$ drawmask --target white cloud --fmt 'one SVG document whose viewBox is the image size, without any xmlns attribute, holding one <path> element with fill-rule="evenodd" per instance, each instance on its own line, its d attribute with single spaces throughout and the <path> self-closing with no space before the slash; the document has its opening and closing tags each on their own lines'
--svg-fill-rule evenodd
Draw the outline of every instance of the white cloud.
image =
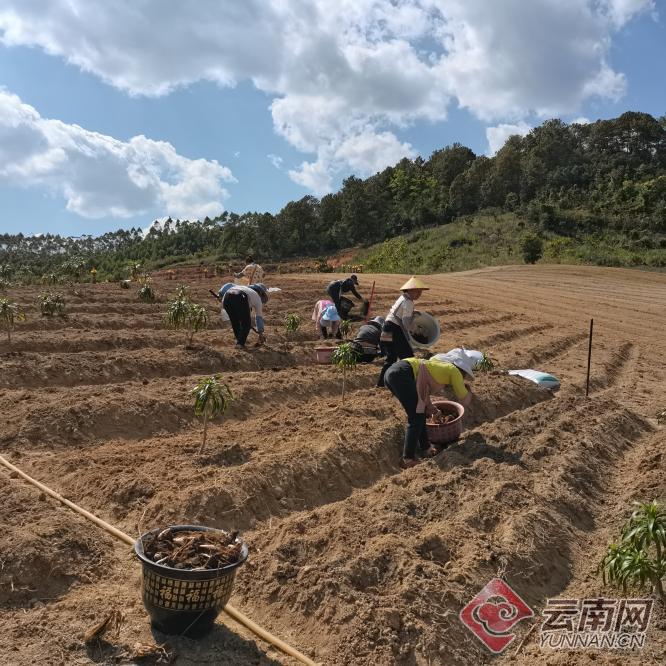
<svg viewBox="0 0 666 666">
<path fill-rule="evenodd" d="M 328 159 L 320 158 L 314 162 L 303 162 L 299 168 L 288 172 L 291 179 L 295 182 L 310 190 L 319 197 L 332 191 L 332 182 Z"/>
<path fill-rule="evenodd" d="M 620 98 L 626 89 L 626 78 L 611 67 L 609 54 L 614 34 L 636 15 L 655 8 L 654 0 L 340 0 L 334 4 L 328 0 L 203 0 L 166 3 L 162 0 L 104 2 L 88 0 L 0 0 L 0 44 L 37 46 L 134 95 L 160 95 L 202 78 L 228 87 L 247 79 L 272 97 L 271 111 L 275 130 L 297 149 L 315 157 L 289 173 L 298 183 L 321 190 L 330 186 L 330 176 L 340 170 L 380 168 L 393 154 L 410 154 L 411 147 L 400 143 L 394 132 L 415 122 L 444 120 L 452 100 L 489 123 L 515 123 L 533 114 L 541 117 L 576 114 L 588 97 Z"/>
<path fill-rule="evenodd" d="M 578 124 L 583 125 L 588 124 L 592 121 L 590 119 L 584 116 L 580 116 L 576 118 L 574 118 L 571 122 L 571 124 Z"/>
<path fill-rule="evenodd" d="M 503 124 L 486 128 L 486 136 L 488 143 L 488 155 L 491 156 L 501 149 L 509 137 L 515 135 L 524 136 L 530 132 L 533 127 L 521 121 L 516 124 Z"/>
<path fill-rule="evenodd" d="M 194 219 L 217 215 L 224 210 L 223 201 L 229 196 L 222 183 L 235 181 L 230 170 L 214 161 L 188 159 L 178 154 L 171 144 L 151 140 L 143 136 L 136 136 L 125 142 L 60 121 L 42 118 L 34 108 L 22 102 L 16 95 L 0 90 L 0 182 L 47 187 L 65 198 L 67 209 L 84 217 L 95 218 L 106 216 L 129 217 L 157 208 L 174 217 Z"/>
<path fill-rule="evenodd" d="M 281 157 L 273 154 L 268 154 L 267 157 L 268 159 L 275 168 L 279 170 L 282 168 L 283 160 Z"/>
<path fill-rule="evenodd" d="M 605 9 L 608 15 L 616 26 L 621 27 L 635 16 L 645 12 L 656 12 L 656 5 L 654 0 L 603 0 L 602 5 Z"/>
<path fill-rule="evenodd" d="M 396 137 L 390 132 L 375 133 L 371 131 L 366 132 L 346 139 L 335 152 L 335 157 L 348 164 L 361 175 L 367 176 L 383 169 L 388 165 L 394 164 L 404 157 L 414 158 L 416 154 L 409 143 L 400 143 Z"/>
</svg>

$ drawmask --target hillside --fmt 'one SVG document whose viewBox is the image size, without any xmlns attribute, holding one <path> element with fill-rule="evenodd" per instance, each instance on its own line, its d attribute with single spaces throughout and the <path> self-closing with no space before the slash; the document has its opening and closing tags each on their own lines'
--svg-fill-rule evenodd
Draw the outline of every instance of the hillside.
<svg viewBox="0 0 666 666">
<path fill-rule="evenodd" d="M 502 251 L 514 262 L 520 236 L 529 233 L 540 236 L 556 260 L 614 265 L 664 266 L 663 251 L 666 246 L 666 116 L 658 119 L 644 113 L 628 112 L 615 119 L 568 125 L 558 120 L 548 120 L 525 136 L 511 136 L 493 158 L 477 154 L 458 143 L 434 152 L 429 158 L 405 159 L 364 180 L 350 176 L 339 191 L 318 199 L 310 195 L 287 203 L 279 213 L 228 213 L 194 222 L 170 220 L 152 226 L 145 236 L 140 229 L 120 230 L 97 237 L 64 238 L 59 236 L 0 235 L 0 279 L 30 282 L 61 271 L 64 261 L 74 258 L 88 270 L 94 265 L 103 279 L 117 279 L 126 275 L 127 264 L 140 262 L 150 269 L 185 261 L 204 260 L 221 264 L 239 260 L 251 251 L 263 263 L 306 257 L 325 257 L 352 246 L 368 247 L 408 233 L 407 243 L 425 237 L 430 249 L 416 252 L 417 264 L 432 270 L 469 267 L 456 259 L 463 256 L 481 263 L 494 263 Z M 470 234 L 473 227 L 485 227 L 489 234 Z M 441 232 L 444 244 L 434 250 Z M 433 227 L 445 230 L 431 236 Z M 485 238 L 489 244 L 488 251 L 482 250 Z"/>
<path fill-rule="evenodd" d="M 461 218 L 452 223 L 403 235 L 358 251 L 348 263 L 363 265 L 365 271 L 387 273 L 426 273 L 457 271 L 475 268 L 523 263 L 522 244 L 526 236 L 533 233 L 534 225 L 513 213 L 493 214 L 485 213 Z M 543 254 L 539 261 L 543 263 L 586 264 L 621 267 L 638 267 L 656 269 L 666 267 L 666 244 L 662 241 L 660 246 L 654 239 L 608 231 L 600 231 L 569 236 L 546 232 L 538 234 L 542 241 Z"/>
</svg>

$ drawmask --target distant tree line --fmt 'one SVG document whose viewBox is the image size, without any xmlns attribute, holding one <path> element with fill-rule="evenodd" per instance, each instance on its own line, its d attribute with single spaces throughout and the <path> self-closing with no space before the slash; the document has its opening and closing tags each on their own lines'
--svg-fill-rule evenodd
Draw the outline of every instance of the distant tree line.
<svg viewBox="0 0 666 666">
<path fill-rule="evenodd" d="M 489 209 L 521 214 L 539 230 L 570 236 L 605 229 L 629 234 L 647 247 L 663 245 L 666 232 L 666 116 L 657 119 L 646 113 L 628 112 L 615 119 L 568 125 L 559 120 L 548 120 L 524 137 L 512 136 L 493 158 L 477 154 L 458 143 L 434 152 L 429 159 L 405 159 L 364 180 L 351 175 L 337 192 L 318 199 L 310 195 L 286 204 L 278 214 L 250 212 L 241 215 L 229 212 L 195 223 L 169 219 L 163 225 L 154 225 L 145 238 L 140 229 L 120 230 L 95 237 L 66 238 L 56 235 L 31 236 L 0 234 L 0 263 L 41 274 L 50 272 L 71 257 L 82 258 L 88 267 L 95 265 L 102 275 L 114 276 L 132 260 L 155 266 L 191 256 L 214 256 L 218 262 L 240 258 L 250 249 L 265 262 L 300 256 L 322 256 L 350 246 L 373 244 L 417 229 L 446 224 L 461 216 Z"/>
</svg>

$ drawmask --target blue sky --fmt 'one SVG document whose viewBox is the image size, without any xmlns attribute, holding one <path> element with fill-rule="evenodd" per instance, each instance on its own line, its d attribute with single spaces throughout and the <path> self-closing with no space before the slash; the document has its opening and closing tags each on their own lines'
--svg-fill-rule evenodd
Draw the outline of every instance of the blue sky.
<svg viewBox="0 0 666 666">
<path fill-rule="evenodd" d="M 492 151 L 513 131 L 524 133 L 550 116 L 567 120 L 612 117 L 630 109 L 665 115 L 666 8 L 649 0 L 603 0 L 603 11 L 585 0 L 535 0 L 529 7 L 516 0 L 497 0 L 490 10 L 481 0 L 458 0 L 342 3 L 336 16 L 322 0 L 304 12 L 302 4 L 250 3 L 240 13 L 233 3 L 141 0 L 139 19 L 129 3 L 121 2 L 111 11 L 106 3 L 56 0 L 0 1 L 0 194 L 4 210 L 0 232 L 83 234 L 146 225 L 165 215 L 194 218 L 223 211 L 278 210 L 291 199 L 337 190 L 343 178 L 353 173 L 364 177 L 405 156 L 423 155 L 457 141 L 480 153 Z M 173 35 L 173 43 L 154 35 Z"/>
</svg>

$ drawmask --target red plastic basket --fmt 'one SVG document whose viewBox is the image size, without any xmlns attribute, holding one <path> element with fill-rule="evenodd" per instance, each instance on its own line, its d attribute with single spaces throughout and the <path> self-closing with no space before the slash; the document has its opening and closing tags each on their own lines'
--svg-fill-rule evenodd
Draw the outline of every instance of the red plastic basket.
<svg viewBox="0 0 666 666">
<path fill-rule="evenodd" d="M 428 440 L 433 444 L 442 444 L 454 442 L 460 437 L 463 429 L 463 423 L 464 407 L 458 403 L 444 400 L 433 400 L 433 405 L 437 408 L 444 414 L 449 414 L 456 417 L 447 423 L 439 425 L 427 424 Z"/>
<path fill-rule="evenodd" d="M 315 359 L 316 363 L 321 364 L 325 364 L 330 365 L 332 361 L 332 357 L 333 351 L 337 348 L 330 346 L 319 346 L 314 348 L 315 354 Z"/>
</svg>

